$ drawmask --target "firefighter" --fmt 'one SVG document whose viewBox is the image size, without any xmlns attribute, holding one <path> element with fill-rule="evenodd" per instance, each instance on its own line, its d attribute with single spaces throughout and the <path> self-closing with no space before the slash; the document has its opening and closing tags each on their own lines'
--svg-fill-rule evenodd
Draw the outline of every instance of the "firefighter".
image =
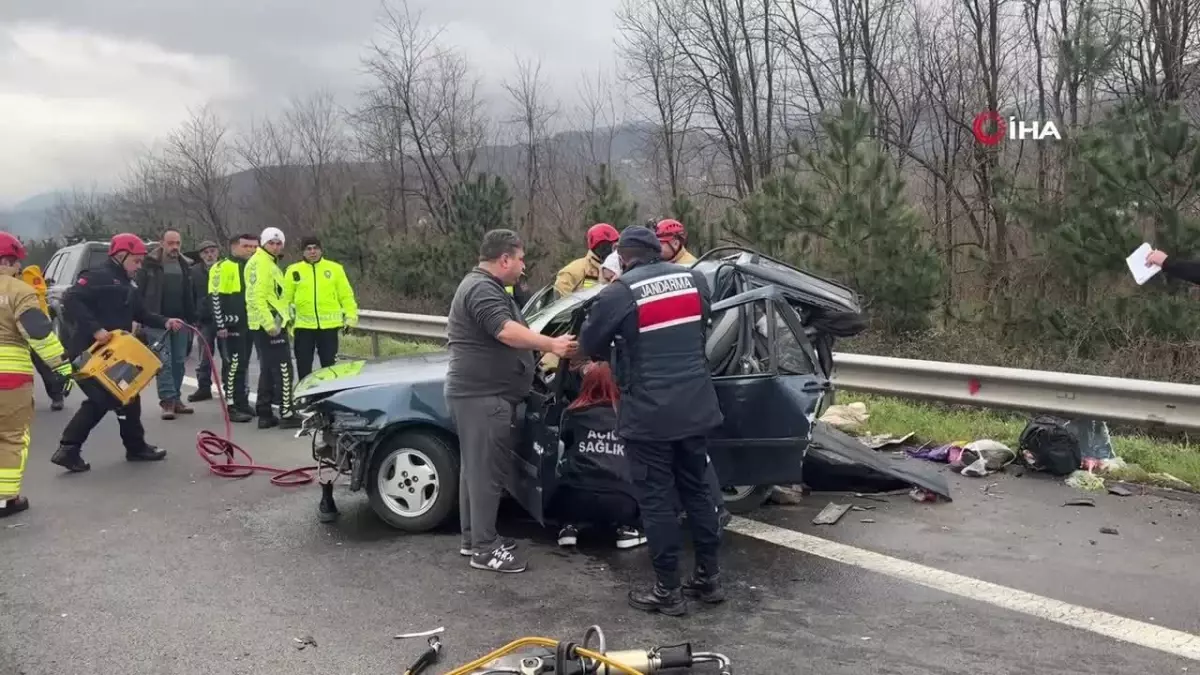
<svg viewBox="0 0 1200 675">
<path fill-rule="evenodd" d="M 247 371 L 251 352 L 251 333 L 248 327 L 244 274 L 248 260 L 258 246 L 258 238 L 251 234 L 240 234 L 230 238 L 230 256 L 216 263 L 209 271 L 208 290 L 222 364 L 221 380 L 223 394 L 228 406 L 230 421 L 244 423 L 253 419 L 255 412 L 250 405 L 248 397 Z"/>
<path fill-rule="evenodd" d="M 719 578 L 720 527 L 717 504 L 708 483 L 707 435 L 723 421 L 705 350 L 706 331 L 711 300 L 705 279 L 698 273 L 662 260 L 662 247 L 655 233 L 644 227 L 630 227 L 622 233 L 617 248 L 624 268 L 620 276 L 598 293 L 580 332 L 580 354 L 599 361 L 613 358 L 621 395 L 616 432 L 624 443 L 657 582 L 651 589 L 630 591 L 628 604 L 641 610 L 679 616 L 687 612 L 685 593 L 707 602 L 720 602 L 724 597 Z M 695 576 L 682 583 L 677 564 L 682 550 L 681 533 L 674 500 L 676 493 L 686 513 L 696 556 Z"/>
<path fill-rule="evenodd" d="M 67 353 L 75 356 L 88 349 L 92 343 L 106 344 L 112 338 L 110 330 L 131 331 L 134 322 L 153 328 L 177 331 L 185 325 L 179 317 L 168 318 L 146 311 L 140 301 L 132 280 L 141 267 L 147 251 L 145 242 L 135 234 L 123 233 L 112 236 L 108 251 L 109 262 L 103 269 L 83 271 L 75 283 L 63 296 L 64 313 L 74 327 L 68 336 Z M 82 460 L 81 449 L 91 431 L 111 409 L 116 411 L 127 461 L 157 461 L 165 458 L 165 451 L 147 443 L 141 419 L 141 396 L 136 396 L 128 404 L 119 407 L 114 399 L 109 405 L 86 396 L 63 432 L 59 447 L 50 461 L 75 473 L 90 470 L 90 465 Z"/>
<path fill-rule="evenodd" d="M 315 350 L 322 368 L 333 366 L 338 349 L 339 332 L 357 324 L 357 306 L 352 288 L 342 265 L 324 257 L 319 238 L 307 237 L 300 242 L 304 259 L 289 266 L 284 274 L 284 301 L 294 309 L 293 337 L 298 381 L 311 374 Z"/>
<path fill-rule="evenodd" d="M 41 307 L 38 296 L 33 287 L 17 277 L 26 249 L 14 235 L 0 231 L 0 354 L 0 519 L 29 509 L 29 500 L 20 494 L 24 470 L 28 454 L 31 424 L 34 411 L 33 391 L 34 369 L 31 353 L 52 369 L 50 375 L 57 390 L 64 391 L 69 385 L 70 364 L 66 361 L 63 347 L 53 330 L 49 317 Z"/>
<path fill-rule="evenodd" d="M 258 248 L 250 258 L 245 269 L 245 289 L 248 324 L 253 336 L 255 348 L 259 354 L 260 369 L 256 405 L 258 428 L 263 429 L 279 426 L 284 429 L 295 429 L 301 427 L 302 417 L 293 411 L 293 386 L 294 378 L 288 336 L 290 310 L 283 296 L 284 275 L 277 262 L 285 244 L 283 231 L 269 226 L 260 235 Z M 279 400 L 280 414 L 277 419 L 271 410 L 273 398 Z"/>
<path fill-rule="evenodd" d="M 598 223 L 588 229 L 586 239 L 588 251 L 586 255 L 569 263 L 558 272 L 554 287 L 560 296 L 567 296 L 579 290 L 587 289 L 599 283 L 601 265 L 606 257 L 612 252 L 614 244 L 618 241 L 620 235 L 612 225 L 605 223 Z"/>
<path fill-rule="evenodd" d="M 698 259 L 686 249 L 687 239 L 686 229 L 680 221 L 672 219 L 666 219 L 658 222 L 655 227 L 655 232 L 661 246 L 661 253 L 663 260 L 680 265 L 690 266 Z"/>
</svg>

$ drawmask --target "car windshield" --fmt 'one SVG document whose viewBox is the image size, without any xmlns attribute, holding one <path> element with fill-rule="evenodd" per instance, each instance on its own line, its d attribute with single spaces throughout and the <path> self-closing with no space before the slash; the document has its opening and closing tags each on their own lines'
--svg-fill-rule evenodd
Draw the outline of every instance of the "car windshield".
<svg viewBox="0 0 1200 675">
<path fill-rule="evenodd" d="M 526 317 L 526 322 L 532 331 L 545 334 L 548 326 L 556 319 L 560 321 L 567 319 L 575 309 L 594 297 L 604 286 L 596 286 L 559 299 Z"/>
</svg>

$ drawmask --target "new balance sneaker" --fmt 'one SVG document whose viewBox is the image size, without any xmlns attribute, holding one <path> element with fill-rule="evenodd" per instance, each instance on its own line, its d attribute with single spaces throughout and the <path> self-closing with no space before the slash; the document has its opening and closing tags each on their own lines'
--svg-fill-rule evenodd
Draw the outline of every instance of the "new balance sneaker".
<svg viewBox="0 0 1200 675">
<path fill-rule="evenodd" d="M 637 547 L 647 543 L 647 539 L 643 533 L 635 528 L 627 527 L 619 527 L 616 532 L 616 547 L 619 549 L 628 549 Z"/>
<path fill-rule="evenodd" d="M 513 551 L 516 547 L 516 541 L 510 538 L 502 538 L 500 540 L 500 544 L 499 548 L 506 551 Z M 463 545 L 460 548 L 459 554 L 465 557 L 469 557 L 475 555 L 475 552 L 468 545 Z"/>
<path fill-rule="evenodd" d="M 558 536 L 558 545 L 561 547 L 573 547 L 577 545 L 578 531 L 574 525 L 567 525 L 560 529 Z"/>
<path fill-rule="evenodd" d="M 516 556 L 514 551 L 498 548 L 489 552 L 481 552 L 472 556 L 469 564 L 472 568 L 503 573 L 520 573 L 526 571 L 528 565 Z"/>
</svg>

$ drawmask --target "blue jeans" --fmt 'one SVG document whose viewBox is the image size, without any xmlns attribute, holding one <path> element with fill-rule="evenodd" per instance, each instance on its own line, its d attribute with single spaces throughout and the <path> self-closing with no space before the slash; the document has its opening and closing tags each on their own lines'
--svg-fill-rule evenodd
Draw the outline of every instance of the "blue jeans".
<svg viewBox="0 0 1200 675">
<path fill-rule="evenodd" d="M 186 368 L 186 361 L 190 345 L 190 333 L 186 331 L 170 332 L 158 354 L 163 366 L 156 379 L 158 395 L 161 402 L 176 401 L 180 400 L 182 383 Z M 158 337 L 152 333 L 152 341 Z"/>
</svg>

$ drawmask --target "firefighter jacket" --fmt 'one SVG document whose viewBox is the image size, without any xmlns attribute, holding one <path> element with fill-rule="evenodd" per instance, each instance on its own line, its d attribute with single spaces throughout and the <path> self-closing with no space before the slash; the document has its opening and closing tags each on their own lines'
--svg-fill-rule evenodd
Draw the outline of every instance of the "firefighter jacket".
<svg viewBox="0 0 1200 675">
<path fill-rule="evenodd" d="M 283 300 L 294 309 L 294 327 L 300 329 L 336 329 L 357 324 L 358 310 L 352 288 L 341 264 L 323 258 L 314 263 L 303 260 L 290 265 L 284 273 L 283 288 Z"/>
<path fill-rule="evenodd" d="M 675 258 L 671 262 L 680 265 L 689 266 L 696 262 L 698 259 L 685 248 L 680 248 L 680 249 Z"/>
<path fill-rule="evenodd" d="M 32 286 L 22 280 L 10 275 L 0 275 L 0 389 L 12 389 L 32 383 L 35 370 L 30 353 L 31 348 L 48 366 L 64 375 L 70 370 L 65 361 L 65 351 L 53 329 L 50 319 L 40 306 L 38 295 Z"/>
<path fill-rule="evenodd" d="M 633 496 L 633 487 L 623 441 L 616 435 L 617 413 L 612 404 L 602 403 L 587 407 L 567 410 L 563 417 L 563 453 L 557 466 L 558 477 L 564 487 L 582 489 L 591 492 L 614 492 Z"/>
<path fill-rule="evenodd" d="M 63 296 L 64 315 L 71 327 L 65 347 L 69 356 L 77 355 L 88 349 L 94 342 L 94 335 L 99 329 L 132 331 L 133 322 L 157 329 L 166 329 L 166 317 L 146 310 L 142 304 L 138 293 L 124 268 L 114 260 L 109 259 L 103 268 L 85 270 Z"/>
<path fill-rule="evenodd" d="M 283 298 L 283 273 L 277 263 L 277 258 L 260 246 L 250 258 L 245 267 L 245 280 L 248 327 L 252 330 L 261 330 L 268 331 L 276 326 L 281 330 L 285 329 L 290 319 L 290 312 L 287 304 Z"/>
<path fill-rule="evenodd" d="M 228 330 L 236 332 L 244 330 L 247 323 L 247 308 L 244 277 L 247 261 L 235 258 L 225 258 L 216 263 L 208 270 L 208 292 L 212 313 L 213 321 L 219 330 Z"/>
<path fill-rule="evenodd" d="M 707 360 L 705 347 L 710 304 L 709 290 L 702 275 L 675 264 L 659 261 L 632 266 L 598 293 L 579 334 L 580 355 L 612 362 L 621 393 L 618 417 L 618 434 L 625 440 L 672 441 L 706 434 L 724 422 Z"/>
<path fill-rule="evenodd" d="M 554 285 L 555 290 L 562 296 L 567 296 L 579 290 L 590 288 L 599 283 L 600 269 L 603 261 L 598 258 L 593 252 L 589 251 L 586 255 L 569 263 L 558 272 Z"/>
</svg>

